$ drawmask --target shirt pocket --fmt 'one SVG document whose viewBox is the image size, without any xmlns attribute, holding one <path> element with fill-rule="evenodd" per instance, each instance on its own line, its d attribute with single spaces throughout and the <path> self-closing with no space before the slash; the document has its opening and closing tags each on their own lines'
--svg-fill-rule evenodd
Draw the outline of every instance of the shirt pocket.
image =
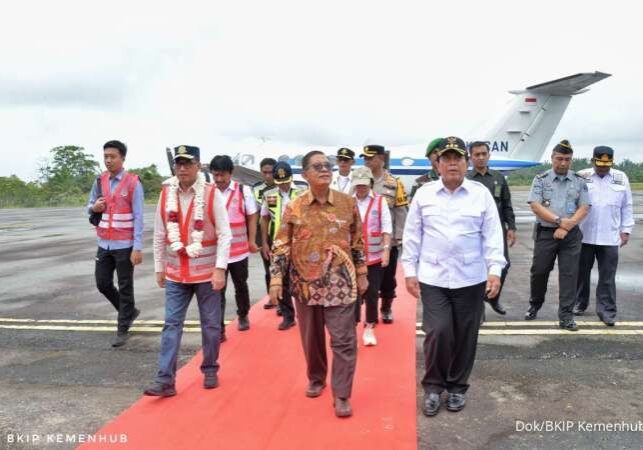
<svg viewBox="0 0 643 450">
<path fill-rule="evenodd" d="M 477 252 L 467 252 L 462 255 L 462 262 L 466 265 L 467 265 L 478 262 L 479 261 L 481 257 L 479 253 Z"/>
<path fill-rule="evenodd" d="M 437 253 L 429 252 L 424 252 L 421 257 L 421 260 L 424 262 L 436 265 L 437 263 L 438 265 L 439 258 Z"/>
<path fill-rule="evenodd" d="M 621 208 L 623 198 L 626 190 L 625 186 L 615 184 L 611 184 L 608 193 L 608 197 L 607 201 L 610 206 L 617 207 Z"/>
<path fill-rule="evenodd" d="M 476 208 L 472 205 L 464 208 L 457 212 L 458 216 L 458 223 L 463 230 L 464 231 L 480 231 L 482 227 L 484 211 L 482 209 Z"/>
</svg>

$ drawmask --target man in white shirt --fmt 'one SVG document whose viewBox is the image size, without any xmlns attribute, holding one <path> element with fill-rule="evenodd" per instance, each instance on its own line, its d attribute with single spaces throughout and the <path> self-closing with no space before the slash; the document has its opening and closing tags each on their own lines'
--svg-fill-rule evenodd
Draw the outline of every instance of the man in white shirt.
<svg viewBox="0 0 643 450">
<path fill-rule="evenodd" d="M 426 416 L 433 416 L 439 412 L 441 394 L 445 389 L 449 392 L 447 406 L 450 411 L 460 411 L 465 405 L 465 394 L 468 388 L 468 379 L 474 364 L 480 320 L 484 308 L 483 300 L 485 293 L 491 299 L 499 292 L 501 272 L 505 264 L 502 230 L 495 202 L 485 185 L 465 179 L 469 157 L 464 142 L 455 137 L 448 137 L 441 142 L 438 155 L 438 166 L 441 179 L 420 187 L 412 200 L 404 231 L 402 260 L 408 292 L 423 301 L 423 329 L 426 334 L 424 343 L 425 373 L 422 383 L 425 391 L 423 411 Z"/>
<path fill-rule="evenodd" d="M 191 299 L 196 293 L 201 324 L 203 347 L 203 362 L 200 369 L 204 374 L 204 388 L 210 389 L 218 387 L 218 362 L 221 326 L 220 290 L 224 287 L 231 237 L 227 213 L 220 192 L 212 185 L 207 184 L 201 169 L 199 147 L 180 146 L 175 148 L 176 175 L 164 183 L 156 213 L 153 240 L 155 268 L 157 284 L 165 290 L 165 323 L 162 331 L 157 373 L 154 384 L 144 392 L 144 395 L 166 397 L 176 395 L 175 382 L 177 362 L 185 317 Z"/>
<path fill-rule="evenodd" d="M 216 187 L 222 194 L 224 204 L 228 213 L 232 235 L 232 239 L 226 274 L 226 284 L 221 292 L 222 324 L 221 342 L 226 340 L 224 321 L 226 302 L 227 274 L 231 276 L 235 291 L 239 331 L 245 331 L 249 329 L 248 315 L 250 307 L 250 300 L 248 284 L 248 259 L 250 253 L 257 253 L 256 236 L 258 217 L 258 208 L 251 188 L 232 181 L 232 174 L 234 170 L 234 163 L 228 155 L 217 155 L 210 161 L 210 168 Z"/>
<path fill-rule="evenodd" d="M 373 192 L 374 179 L 371 170 L 367 167 L 358 167 L 353 171 L 351 183 L 362 223 L 362 230 L 367 268 L 368 290 L 356 303 L 356 323 L 360 322 L 362 300 L 366 305 L 366 319 L 363 336 L 363 346 L 373 346 L 377 345 L 374 329 L 378 321 L 378 302 L 379 292 L 383 278 L 384 270 L 388 265 L 390 260 L 390 255 L 392 227 L 392 221 L 389 208 L 384 197 Z"/>
<path fill-rule="evenodd" d="M 574 315 L 583 315 L 589 303 L 590 285 L 590 275 L 595 259 L 597 260 L 599 276 L 596 291 L 596 312 L 600 320 L 608 326 L 614 326 L 617 311 L 615 278 L 618 262 L 618 248 L 627 244 L 634 225 L 632 194 L 627 175 L 621 171 L 612 168 L 614 152 L 612 148 L 605 146 L 599 146 L 594 149 L 592 161 L 593 168 L 583 170 L 577 173 L 585 179 L 592 205 L 588 215 L 580 225 L 582 233 L 582 241 Z"/>
<path fill-rule="evenodd" d="M 347 148 L 340 148 L 337 153 L 336 160 L 338 171 L 334 177 L 330 187 L 346 194 L 351 194 L 351 175 L 354 162 L 355 152 Z"/>
</svg>

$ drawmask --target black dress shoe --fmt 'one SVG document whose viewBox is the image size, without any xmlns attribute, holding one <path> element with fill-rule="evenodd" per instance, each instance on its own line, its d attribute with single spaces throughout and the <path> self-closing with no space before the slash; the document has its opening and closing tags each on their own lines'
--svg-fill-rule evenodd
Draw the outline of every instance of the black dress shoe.
<svg viewBox="0 0 643 450">
<path fill-rule="evenodd" d="M 461 410 L 465 407 L 466 402 L 465 398 L 465 394 L 455 393 L 449 393 L 447 401 L 447 409 L 452 412 L 457 412 Z"/>
<path fill-rule="evenodd" d="M 576 306 L 573 308 L 573 315 L 578 316 L 583 316 L 585 312 L 585 310 L 580 308 Z"/>
<path fill-rule="evenodd" d="M 152 386 L 144 391 L 144 395 L 147 396 L 166 397 L 170 397 L 176 395 L 176 390 L 174 384 L 164 384 L 156 382 Z"/>
<path fill-rule="evenodd" d="M 530 306 L 525 314 L 525 320 L 535 320 L 537 317 L 538 309 L 535 307 L 534 306 Z"/>
<path fill-rule="evenodd" d="M 203 385 L 205 389 L 213 389 L 218 387 L 219 385 L 218 377 L 216 373 L 206 373 L 204 376 L 204 380 Z"/>
<path fill-rule="evenodd" d="M 392 311 L 382 311 L 382 322 L 385 324 L 392 324 L 394 320 L 393 317 Z"/>
<path fill-rule="evenodd" d="M 340 418 L 344 418 L 352 416 L 352 408 L 348 399 L 339 398 L 335 398 L 334 405 L 335 411 L 335 415 Z"/>
<path fill-rule="evenodd" d="M 265 309 L 272 309 L 277 307 L 278 306 L 269 302 L 263 305 L 264 310 Z"/>
<path fill-rule="evenodd" d="M 506 315 L 506 310 L 500 302 L 500 301 L 496 299 L 490 300 L 487 299 L 486 301 L 490 306 L 493 310 L 495 312 L 498 314 L 502 315 Z"/>
<path fill-rule="evenodd" d="M 607 319 L 602 316 L 603 315 L 598 314 L 599 319 L 607 326 L 609 326 L 611 327 L 615 325 L 615 320 L 613 319 Z"/>
<path fill-rule="evenodd" d="M 440 394 L 434 393 L 428 393 L 430 394 L 425 394 L 423 404 L 423 408 L 422 410 L 424 415 L 429 417 L 434 416 L 438 414 L 441 403 L 440 398 Z"/>
<path fill-rule="evenodd" d="M 128 330 L 132 325 L 133 323 L 140 314 L 140 310 L 136 308 L 135 307 L 131 318 L 127 326 Z"/>
<path fill-rule="evenodd" d="M 130 336 L 129 332 L 118 332 L 116 336 L 112 339 L 111 344 L 111 346 L 115 348 L 123 346 L 126 343 Z"/>
<path fill-rule="evenodd" d="M 311 381 L 308 386 L 305 393 L 306 397 L 313 398 L 319 397 L 322 393 L 326 385 L 324 383 L 312 382 Z"/>
<path fill-rule="evenodd" d="M 578 331 L 578 329 L 577 325 L 573 319 L 566 319 L 568 320 L 563 320 L 559 321 L 559 328 L 569 331 Z"/>
<path fill-rule="evenodd" d="M 279 330 L 286 330 L 296 325 L 294 320 L 289 320 L 285 319 L 279 324 L 278 329 Z"/>
<path fill-rule="evenodd" d="M 238 318 L 238 330 L 241 331 L 245 331 L 249 329 L 250 328 L 249 321 L 247 316 L 243 316 Z"/>
</svg>

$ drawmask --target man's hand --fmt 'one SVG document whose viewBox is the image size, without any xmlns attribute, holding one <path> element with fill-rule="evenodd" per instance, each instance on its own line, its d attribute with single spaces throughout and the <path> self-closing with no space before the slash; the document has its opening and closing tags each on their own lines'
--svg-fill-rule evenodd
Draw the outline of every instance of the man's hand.
<svg viewBox="0 0 643 450">
<path fill-rule="evenodd" d="M 225 285 L 225 270 L 220 268 L 215 268 L 211 280 L 211 282 L 213 290 L 218 291 L 222 289 Z"/>
<path fill-rule="evenodd" d="M 271 252 L 270 247 L 267 243 L 263 243 L 262 246 L 262 252 L 261 250 L 262 255 L 265 260 L 269 260 L 271 255 Z"/>
<path fill-rule="evenodd" d="M 259 249 L 255 242 L 250 242 L 249 245 L 249 252 L 253 254 L 259 252 Z"/>
<path fill-rule="evenodd" d="M 557 228 L 554 233 L 553 235 L 554 239 L 561 240 L 562 240 L 567 236 L 568 232 L 568 231 L 563 228 Z"/>
<path fill-rule="evenodd" d="M 410 294 L 417 299 L 421 298 L 420 297 L 420 288 L 419 283 L 417 277 L 408 277 L 405 279 L 406 283 L 406 288 L 409 293 Z"/>
<path fill-rule="evenodd" d="M 575 221 L 573 219 L 569 218 L 562 218 L 560 222 L 560 227 L 564 228 L 566 231 L 570 231 L 577 225 Z"/>
<path fill-rule="evenodd" d="M 488 299 L 493 299 L 497 297 L 499 293 L 500 289 L 500 277 L 493 275 L 488 275 L 486 286 L 486 290 L 485 292 Z"/>
<path fill-rule="evenodd" d="M 513 247 L 516 242 L 516 234 L 515 230 L 507 230 L 507 234 L 506 236 L 508 244 L 509 247 Z"/>
<path fill-rule="evenodd" d="M 165 273 L 163 272 L 156 272 L 156 277 L 157 285 L 161 288 L 165 288 L 166 284 L 166 280 Z"/>
<path fill-rule="evenodd" d="M 621 241 L 620 247 L 626 246 L 629 241 L 630 236 L 629 233 L 620 233 L 620 237 Z"/>
<path fill-rule="evenodd" d="M 388 249 L 385 249 L 382 256 L 381 266 L 384 268 L 388 266 L 389 265 L 390 257 L 390 253 Z"/>
<path fill-rule="evenodd" d="M 105 198 L 101 196 L 96 201 L 92 207 L 92 211 L 96 213 L 102 213 L 105 211 L 106 207 L 106 202 Z"/>
<path fill-rule="evenodd" d="M 369 283 L 368 282 L 367 275 L 365 274 L 361 274 L 357 276 L 357 281 L 358 293 L 363 296 L 366 292 L 368 288 Z"/>
<path fill-rule="evenodd" d="M 130 257 L 130 261 L 133 266 L 135 266 L 142 263 L 143 261 L 143 255 L 141 251 L 139 250 L 133 250 L 131 253 Z"/>
<path fill-rule="evenodd" d="M 277 304 L 279 299 L 280 301 L 283 297 L 283 290 L 282 286 L 278 285 L 274 285 L 276 286 L 270 286 L 269 291 L 269 295 L 271 304 Z"/>
</svg>

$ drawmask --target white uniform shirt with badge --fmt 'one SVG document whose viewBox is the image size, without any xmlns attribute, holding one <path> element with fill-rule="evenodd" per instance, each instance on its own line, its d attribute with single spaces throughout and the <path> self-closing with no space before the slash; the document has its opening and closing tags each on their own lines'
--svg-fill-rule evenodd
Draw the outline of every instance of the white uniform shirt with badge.
<svg viewBox="0 0 643 450">
<path fill-rule="evenodd" d="M 420 283 L 451 289 L 456 289 L 478 284 L 486 281 L 489 274 L 499 276 L 505 265 L 503 235 L 496 204 L 488 189 L 482 184 L 465 179 L 459 187 L 452 193 L 446 188 L 441 180 L 426 184 L 417 191 L 411 203 L 404 230 L 402 263 L 406 277 L 417 277 Z"/>
<path fill-rule="evenodd" d="M 385 200 L 383 198 L 382 203 L 381 230 L 378 230 L 382 233 L 392 234 L 392 221 L 390 211 L 387 205 Z M 360 219 L 364 222 L 366 218 L 366 214 L 371 201 L 374 197 L 374 194 L 371 190 L 368 195 L 363 199 L 359 199 L 356 194 L 352 196 L 356 199 L 356 201 L 360 215 Z M 377 212 L 375 203 L 371 211 Z"/>
<path fill-rule="evenodd" d="M 620 233 L 631 233 L 634 224 L 632 195 L 627 175 L 621 171 L 612 169 L 603 178 L 596 174 L 592 167 L 578 172 L 586 181 L 592 206 L 588 214 L 580 226 L 583 236 L 582 242 L 587 244 L 611 246 L 617 246 L 621 244 Z"/>
<path fill-rule="evenodd" d="M 331 186 L 332 188 L 337 190 L 346 194 L 351 194 L 351 173 L 347 176 L 340 175 L 339 172 L 335 176 L 333 182 Z"/>
<path fill-rule="evenodd" d="M 249 186 L 243 185 L 242 191 L 243 191 L 244 200 L 246 212 L 246 216 L 248 216 L 257 213 L 259 209 L 256 202 L 254 195 L 251 188 Z M 238 183 L 232 180 L 228 187 L 225 191 L 220 191 L 223 197 L 224 205 L 227 205 L 230 197 L 231 193 L 237 189 Z M 240 255 L 236 257 L 230 257 L 228 262 L 229 264 L 238 262 L 248 257 L 248 254 L 244 255 Z"/>
</svg>

